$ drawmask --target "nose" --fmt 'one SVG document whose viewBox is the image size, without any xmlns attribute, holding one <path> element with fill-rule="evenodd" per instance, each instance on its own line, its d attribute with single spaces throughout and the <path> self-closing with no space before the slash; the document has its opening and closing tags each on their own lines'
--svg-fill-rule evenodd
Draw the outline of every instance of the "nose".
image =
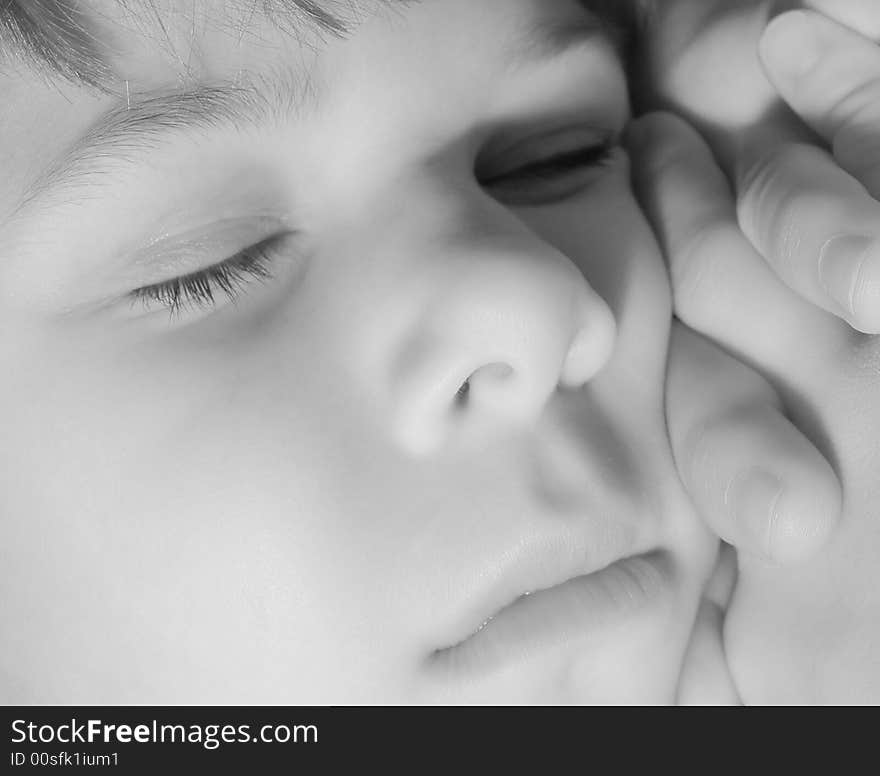
<svg viewBox="0 0 880 776">
<path fill-rule="evenodd" d="M 426 454 L 438 449 L 458 431 L 479 423 L 507 427 L 534 423 L 555 390 L 581 388 L 605 366 L 613 351 L 617 324 L 609 308 L 570 260 L 533 234 L 524 231 L 462 241 L 431 259 L 433 272 L 428 272 L 433 288 L 397 351 L 392 381 L 394 401 L 394 432 L 400 444 L 414 454 Z"/>
</svg>

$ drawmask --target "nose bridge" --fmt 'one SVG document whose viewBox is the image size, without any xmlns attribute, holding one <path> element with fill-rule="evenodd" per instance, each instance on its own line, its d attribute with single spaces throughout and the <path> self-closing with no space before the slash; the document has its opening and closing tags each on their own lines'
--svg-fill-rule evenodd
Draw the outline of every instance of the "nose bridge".
<svg viewBox="0 0 880 776">
<path fill-rule="evenodd" d="M 391 372 L 396 437 L 408 450 L 425 453 L 435 449 L 461 426 L 491 419 L 507 424 L 527 424 L 539 415 L 549 396 L 560 387 L 575 388 L 587 381 L 605 364 L 613 348 L 615 326 L 611 311 L 573 264 L 504 209 L 492 202 L 487 208 L 447 209 L 445 223 L 411 250 L 421 252 L 414 271 L 423 271 L 430 288 L 394 355 Z"/>
</svg>

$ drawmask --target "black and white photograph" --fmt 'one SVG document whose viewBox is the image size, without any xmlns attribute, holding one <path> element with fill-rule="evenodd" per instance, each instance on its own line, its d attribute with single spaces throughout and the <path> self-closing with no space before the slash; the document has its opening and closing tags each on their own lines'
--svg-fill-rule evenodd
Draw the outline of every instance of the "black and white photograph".
<svg viewBox="0 0 880 776">
<path fill-rule="evenodd" d="M 0 703 L 23 708 L 6 734 L 23 766 L 123 765 L 133 741 L 162 741 L 161 717 L 128 727 L 94 711 L 45 731 L 37 711 L 51 707 L 241 708 L 234 732 L 198 730 L 198 744 L 318 737 L 306 714 L 278 713 L 265 735 L 246 707 L 880 706 L 880 0 L 0 0 Z"/>
</svg>

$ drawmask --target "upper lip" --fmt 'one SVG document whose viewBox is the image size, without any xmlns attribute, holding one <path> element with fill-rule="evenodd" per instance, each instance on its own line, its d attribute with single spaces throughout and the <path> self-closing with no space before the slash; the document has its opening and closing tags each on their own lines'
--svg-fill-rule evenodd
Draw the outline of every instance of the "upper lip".
<svg viewBox="0 0 880 776">
<path fill-rule="evenodd" d="M 497 522 L 498 514 L 487 516 L 498 532 L 492 532 L 493 543 L 471 560 L 467 571 L 446 582 L 445 592 L 451 611 L 432 640 L 432 649 L 436 653 L 460 644 L 478 631 L 491 618 L 526 594 L 554 588 L 572 579 L 592 574 L 626 558 L 647 553 L 657 548 L 659 526 L 639 482 L 640 478 L 612 417 L 603 411 L 600 400 L 581 391 L 564 394 L 546 411 L 539 428 L 528 438 L 531 466 L 511 487 L 525 490 L 522 511 Z"/>
<path fill-rule="evenodd" d="M 647 553 L 655 546 L 634 523 L 605 518 L 600 520 L 580 521 L 579 530 L 572 526 L 567 530 L 549 535 L 527 537 L 508 551 L 499 554 L 494 562 L 486 563 L 470 584 L 463 585 L 458 600 L 465 603 L 435 643 L 439 645 L 438 652 L 457 646 L 477 632 L 497 614 L 525 595 L 558 586 L 574 578 L 597 572 L 624 558 Z"/>
</svg>

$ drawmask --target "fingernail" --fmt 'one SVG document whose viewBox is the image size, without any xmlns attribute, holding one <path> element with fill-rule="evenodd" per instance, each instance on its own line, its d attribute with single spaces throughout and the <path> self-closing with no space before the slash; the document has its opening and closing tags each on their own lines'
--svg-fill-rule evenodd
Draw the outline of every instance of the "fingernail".
<svg viewBox="0 0 880 776">
<path fill-rule="evenodd" d="M 776 17 L 767 27 L 762 38 L 761 48 L 764 62 L 776 74 L 791 78 L 802 78 L 815 67 L 822 55 L 822 40 L 812 14 L 801 11 L 792 11 Z"/>
<path fill-rule="evenodd" d="M 773 557 L 775 538 L 775 530 L 778 523 L 778 506 L 784 491 L 782 481 L 774 475 L 762 469 L 752 469 L 741 476 L 732 488 L 732 507 L 735 518 L 755 541 L 751 549 L 759 551 L 769 558 Z"/>
<path fill-rule="evenodd" d="M 819 260 L 819 272 L 821 280 L 829 297 L 838 304 L 846 316 L 856 316 L 854 301 L 862 268 L 876 240 L 872 237 L 857 235 L 842 234 L 830 238 L 822 247 Z"/>
</svg>

